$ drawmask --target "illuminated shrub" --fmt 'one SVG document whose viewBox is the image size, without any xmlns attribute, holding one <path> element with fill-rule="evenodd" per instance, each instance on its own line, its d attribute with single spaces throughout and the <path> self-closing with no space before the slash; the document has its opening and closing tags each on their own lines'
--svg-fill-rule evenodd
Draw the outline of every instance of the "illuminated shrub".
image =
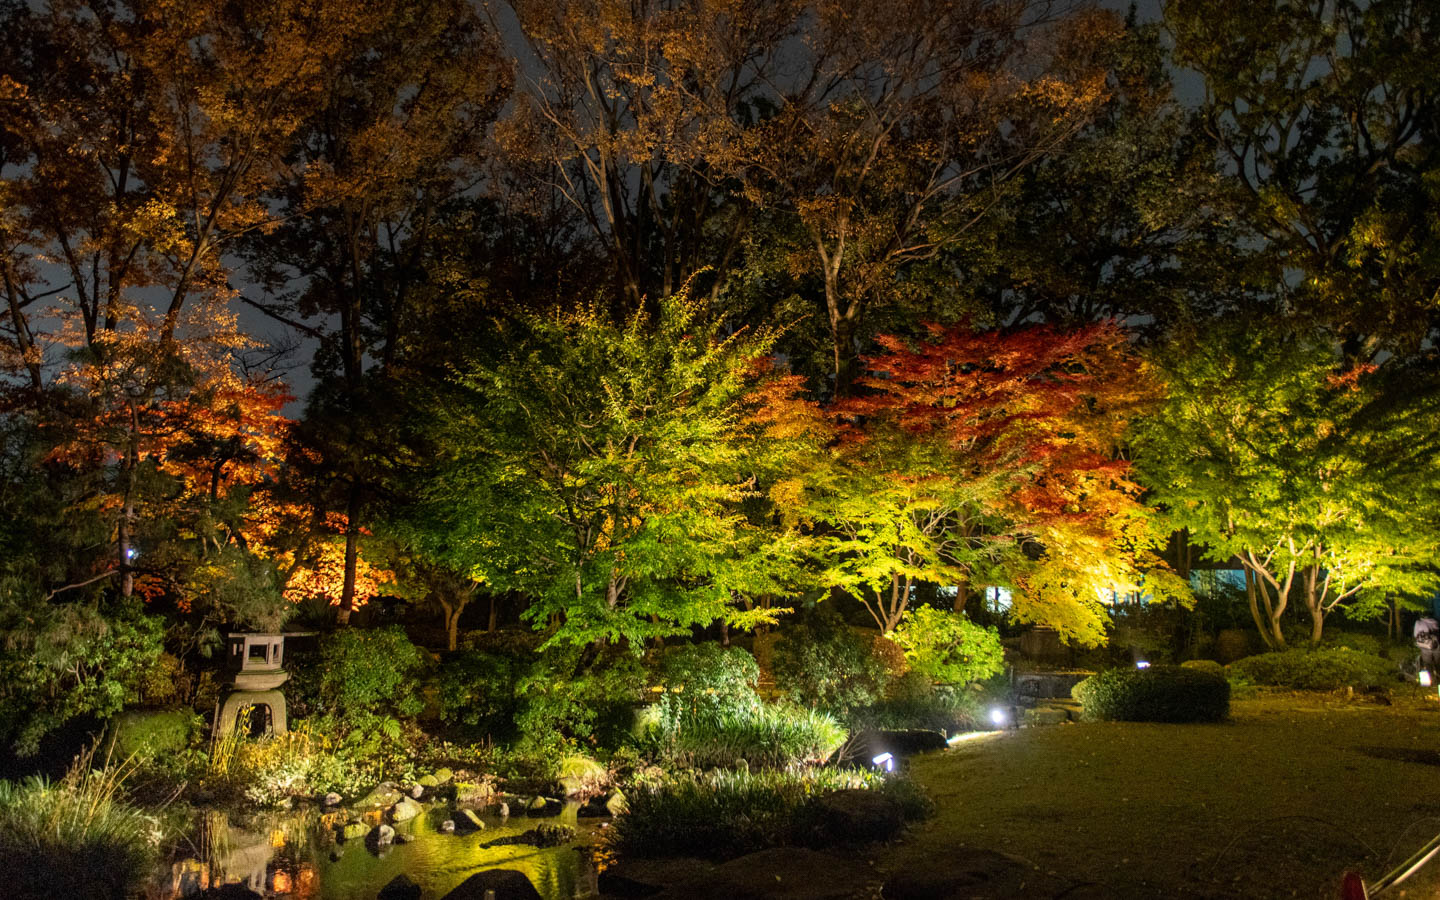
<svg viewBox="0 0 1440 900">
<path fill-rule="evenodd" d="M 788 629 L 775 651 L 773 668 L 777 686 L 796 704 L 819 709 L 848 721 L 861 709 L 873 705 L 883 697 L 891 675 L 884 661 L 874 653 L 874 640 L 852 629 L 836 614 L 826 611 L 815 613 Z"/>
<path fill-rule="evenodd" d="M 908 611 L 892 638 L 903 650 L 912 670 L 926 675 L 937 683 L 962 685 L 984 680 L 1002 671 L 1004 666 L 1003 648 L 997 630 L 978 625 L 962 614 L 921 605 Z"/>
<path fill-rule="evenodd" d="M 1378 656 L 1341 647 L 1334 649 L 1295 649 L 1261 654 L 1240 659 L 1231 664 L 1231 669 L 1255 684 L 1287 688 L 1294 690 L 1328 691 L 1346 688 L 1367 689 L 1383 686 L 1396 680 L 1399 673 L 1395 663 Z"/>
<path fill-rule="evenodd" d="M 733 710 L 683 717 L 677 721 L 662 719 L 656 707 L 647 708 L 642 719 L 642 741 L 673 764 L 699 768 L 747 766 L 755 768 L 784 768 L 821 762 L 829 758 L 847 738 L 847 729 L 826 713 L 786 704 L 763 704 L 747 710 Z"/>
<path fill-rule="evenodd" d="M 1090 677 L 1076 685 L 1071 694 L 1081 703 L 1084 718 L 1094 720 L 1169 722 L 1211 722 L 1224 720 L 1229 712 L 1230 687 L 1226 679 L 1211 673 L 1181 667 L 1154 666 L 1144 669 L 1117 668 Z"/>
<path fill-rule="evenodd" d="M 1225 670 L 1224 666 L 1214 660 L 1204 659 L 1196 659 L 1181 663 L 1182 668 L 1203 672 L 1223 678 L 1225 677 Z"/>
</svg>

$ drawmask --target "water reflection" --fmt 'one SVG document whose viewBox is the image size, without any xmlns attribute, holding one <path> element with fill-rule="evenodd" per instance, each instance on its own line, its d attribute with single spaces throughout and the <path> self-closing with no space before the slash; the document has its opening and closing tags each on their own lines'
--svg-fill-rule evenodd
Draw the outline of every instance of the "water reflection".
<svg viewBox="0 0 1440 900">
<path fill-rule="evenodd" d="M 597 822 L 577 820 L 578 804 L 570 804 L 557 816 L 544 818 L 483 816 L 486 829 L 465 835 L 441 834 L 439 824 L 454 813 L 442 803 L 413 820 L 396 825 L 397 843 L 383 847 L 368 846 L 363 839 L 339 840 L 335 829 L 346 817 L 309 811 L 257 816 L 236 824 L 224 812 L 206 811 L 192 840 L 194 855 L 175 861 L 150 893 L 150 900 L 186 900 L 209 888 L 238 882 L 266 897 L 287 900 L 373 900 L 381 888 L 402 873 L 420 885 L 426 900 L 438 899 L 473 874 L 484 869 L 505 868 L 523 872 L 546 900 L 569 900 L 596 895 L 594 873 L 573 846 L 541 849 L 525 845 L 484 846 L 500 838 L 516 836 L 545 822 L 577 827 L 577 842 L 587 842 Z"/>
</svg>

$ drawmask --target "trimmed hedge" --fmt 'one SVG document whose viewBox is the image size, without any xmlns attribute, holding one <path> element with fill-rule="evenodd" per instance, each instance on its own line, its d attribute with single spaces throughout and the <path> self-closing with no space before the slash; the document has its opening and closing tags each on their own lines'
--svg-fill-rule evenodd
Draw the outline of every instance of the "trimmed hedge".
<svg viewBox="0 0 1440 900">
<path fill-rule="evenodd" d="M 1217 661 L 1206 659 L 1195 659 L 1182 662 L 1180 667 L 1214 675 L 1218 677 L 1224 678 L 1226 674 L 1224 666 Z"/>
<path fill-rule="evenodd" d="M 1212 673 L 1174 666 L 1153 666 L 1145 669 L 1113 669 L 1088 678 L 1076 685 L 1071 694 L 1081 703 L 1084 717 L 1091 720 L 1170 722 L 1219 722 L 1228 716 L 1230 687 L 1226 679 Z"/>
<path fill-rule="evenodd" d="M 1345 648 L 1325 649 L 1297 649 L 1265 653 L 1240 659 L 1231 664 L 1231 669 L 1256 684 L 1280 687 L 1296 690 L 1331 691 L 1350 687 L 1361 689 L 1380 687 L 1396 680 L 1399 670 L 1394 662 L 1375 655 Z"/>
</svg>

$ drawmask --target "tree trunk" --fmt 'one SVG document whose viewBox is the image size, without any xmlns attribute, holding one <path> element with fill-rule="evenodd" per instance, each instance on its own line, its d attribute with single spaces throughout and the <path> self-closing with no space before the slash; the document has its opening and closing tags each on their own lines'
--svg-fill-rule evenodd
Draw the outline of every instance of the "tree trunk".
<svg viewBox="0 0 1440 900">
<path fill-rule="evenodd" d="M 968 602 L 969 590 L 968 579 L 961 579 L 956 586 L 956 593 L 953 605 L 953 611 L 958 614 L 964 614 Z"/>
<path fill-rule="evenodd" d="M 346 539 L 344 567 L 344 576 L 341 600 L 337 614 L 337 626 L 348 626 L 355 603 L 356 571 L 358 556 L 358 549 L 360 498 L 360 490 L 358 484 L 351 484 L 347 506 Z"/>
<path fill-rule="evenodd" d="M 493 634 L 497 629 L 497 599 L 495 593 L 491 591 L 489 599 L 489 610 L 487 624 L 487 633 Z"/>
</svg>

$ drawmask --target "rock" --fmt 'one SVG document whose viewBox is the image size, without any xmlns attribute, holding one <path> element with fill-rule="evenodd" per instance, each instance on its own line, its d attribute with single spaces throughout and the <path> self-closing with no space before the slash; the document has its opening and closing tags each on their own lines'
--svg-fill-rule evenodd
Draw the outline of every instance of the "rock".
<svg viewBox="0 0 1440 900">
<path fill-rule="evenodd" d="M 437 787 L 439 783 L 434 775 L 426 775 L 418 779 L 416 787 L 420 789 L 431 788 Z"/>
<path fill-rule="evenodd" d="M 385 885 L 377 895 L 376 900 L 420 900 L 422 893 L 421 886 L 404 874 L 400 874 Z"/>
<path fill-rule="evenodd" d="M 371 826 L 363 822 L 356 822 L 352 821 L 345 824 L 338 829 L 338 837 L 343 840 L 353 840 L 365 837 L 371 829 Z"/>
<path fill-rule="evenodd" d="M 678 857 L 653 859 L 621 858 L 598 874 L 598 885 L 602 897 L 640 898 L 653 896 L 669 886 L 706 878 L 716 865 L 701 859 Z"/>
<path fill-rule="evenodd" d="M 440 823 L 438 829 L 440 833 L 447 834 L 453 834 L 456 829 L 456 824 L 454 820 L 446 819 Z"/>
<path fill-rule="evenodd" d="M 622 792 L 617 789 L 605 802 L 605 807 L 611 816 L 618 816 L 623 815 L 628 812 L 628 801 Z"/>
<path fill-rule="evenodd" d="M 379 847 L 387 846 L 393 843 L 395 838 L 395 829 L 389 825 L 382 824 L 377 826 L 366 835 L 366 843 L 369 845 Z"/>
<path fill-rule="evenodd" d="M 472 875 L 450 892 L 444 895 L 443 900 L 487 900 L 487 891 L 493 891 L 493 900 L 544 900 L 525 874 L 516 870 L 504 869 L 490 869 Z"/>
<path fill-rule="evenodd" d="M 523 845 L 545 848 L 561 846 L 573 842 L 576 836 L 575 829 L 568 826 L 546 823 L 517 835 L 506 836 L 488 842 L 482 846 L 489 847 Z"/>
<path fill-rule="evenodd" d="M 897 757 L 904 757 L 923 752 L 947 749 L 946 736 L 938 731 L 919 729 L 910 730 L 874 730 L 865 732 L 861 738 L 861 744 L 864 748 L 864 758 L 868 759 L 888 752 Z"/>
<path fill-rule="evenodd" d="M 451 769 L 442 767 L 435 772 L 433 776 L 436 782 L 437 786 L 446 784 L 454 778 L 454 774 Z"/>
<path fill-rule="evenodd" d="M 330 792 L 325 794 L 322 801 L 324 806 L 331 807 L 339 805 L 342 801 L 342 796 L 334 792 Z"/>
<path fill-rule="evenodd" d="M 396 823 L 408 821 L 420 815 L 423 811 L 423 807 L 413 799 L 403 797 L 390 811 L 391 821 Z"/>
<path fill-rule="evenodd" d="M 356 803 L 356 807 L 362 809 L 387 808 L 393 806 L 404 796 L 395 784 L 388 782 L 384 782 L 375 788 Z"/>
<path fill-rule="evenodd" d="M 497 815 L 502 818 L 508 818 L 510 815 L 510 808 L 508 803 L 501 801 L 497 807 Z"/>
<path fill-rule="evenodd" d="M 826 837 L 835 841 L 860 843 L 887 840 L 899 833 L 904 825 L 903 814 L 898 804 L 875 791 L 860 789 L 851 789 L 834 792 L 819 798 L 817 804 L 824 814 L 823 830 Z"/>
<path fill-rule="evenodd" d="M 241 884 L 228 884 L 205 891 L 201 896 L 206 900 L 263 900 L 262 895 Z"/>
<path fill-rule="evenodd" d="M 464 834 L 482 830 L 486 827 L 484 822 L 473 810 L 465 809 L 459 809 L 453 821 L 455 833 Z"/>
<path fill-rule="evenodd" d="M 1029 726 L 1038 726 L 1062 724 L 1071 720 L 1071 711 L 1065 707 L 1045 705 L 1024 710 L 1024 725 Z"/>
<path fill-rule="evenodd" d="M 905 866 L 887 878 L 881 894 L 888 900 L 927 900 L 931 898 L 980 896 L 991 897 L 1035 896 L 1039 897 L 1076 896 L 1059 877 L 1035 871 L 1033 867 L 1022 860 L 991 851 L 956 848 L 946 854 L 927 857 L 923 866 Z"/>
<path fill-rule="evenodd" d="M 591 798 L 577 810 L 577 816 L 581 818 L 601 818 L 610 816 L 610 813 L 605 804 L 605 798 L 602 796 L 596 796 Z"/>
<path fill-rule="evenodd" d="M 656 896 L 657 900 L 777 900 L 851 900 L 874 876 L 869 868 L 852 857 L 843 857 L 801 848 L 784 847 L 765 850 L 732 860 L 694 877 L 671 885 Z"/>
<path fill-rule="evenodd" d="M 410 798 L 418 800 L 424 795 L 427 786 L 417 783 L 410 788 L 409 793 Z"/>
<path fill-rule="evenodd" d="M 557 815 L 563 808 L 563 802 L 557 799 L 537 796 L 526 807 L 527 814 L 532 817 L 541 817 Z"/>
</svg>

